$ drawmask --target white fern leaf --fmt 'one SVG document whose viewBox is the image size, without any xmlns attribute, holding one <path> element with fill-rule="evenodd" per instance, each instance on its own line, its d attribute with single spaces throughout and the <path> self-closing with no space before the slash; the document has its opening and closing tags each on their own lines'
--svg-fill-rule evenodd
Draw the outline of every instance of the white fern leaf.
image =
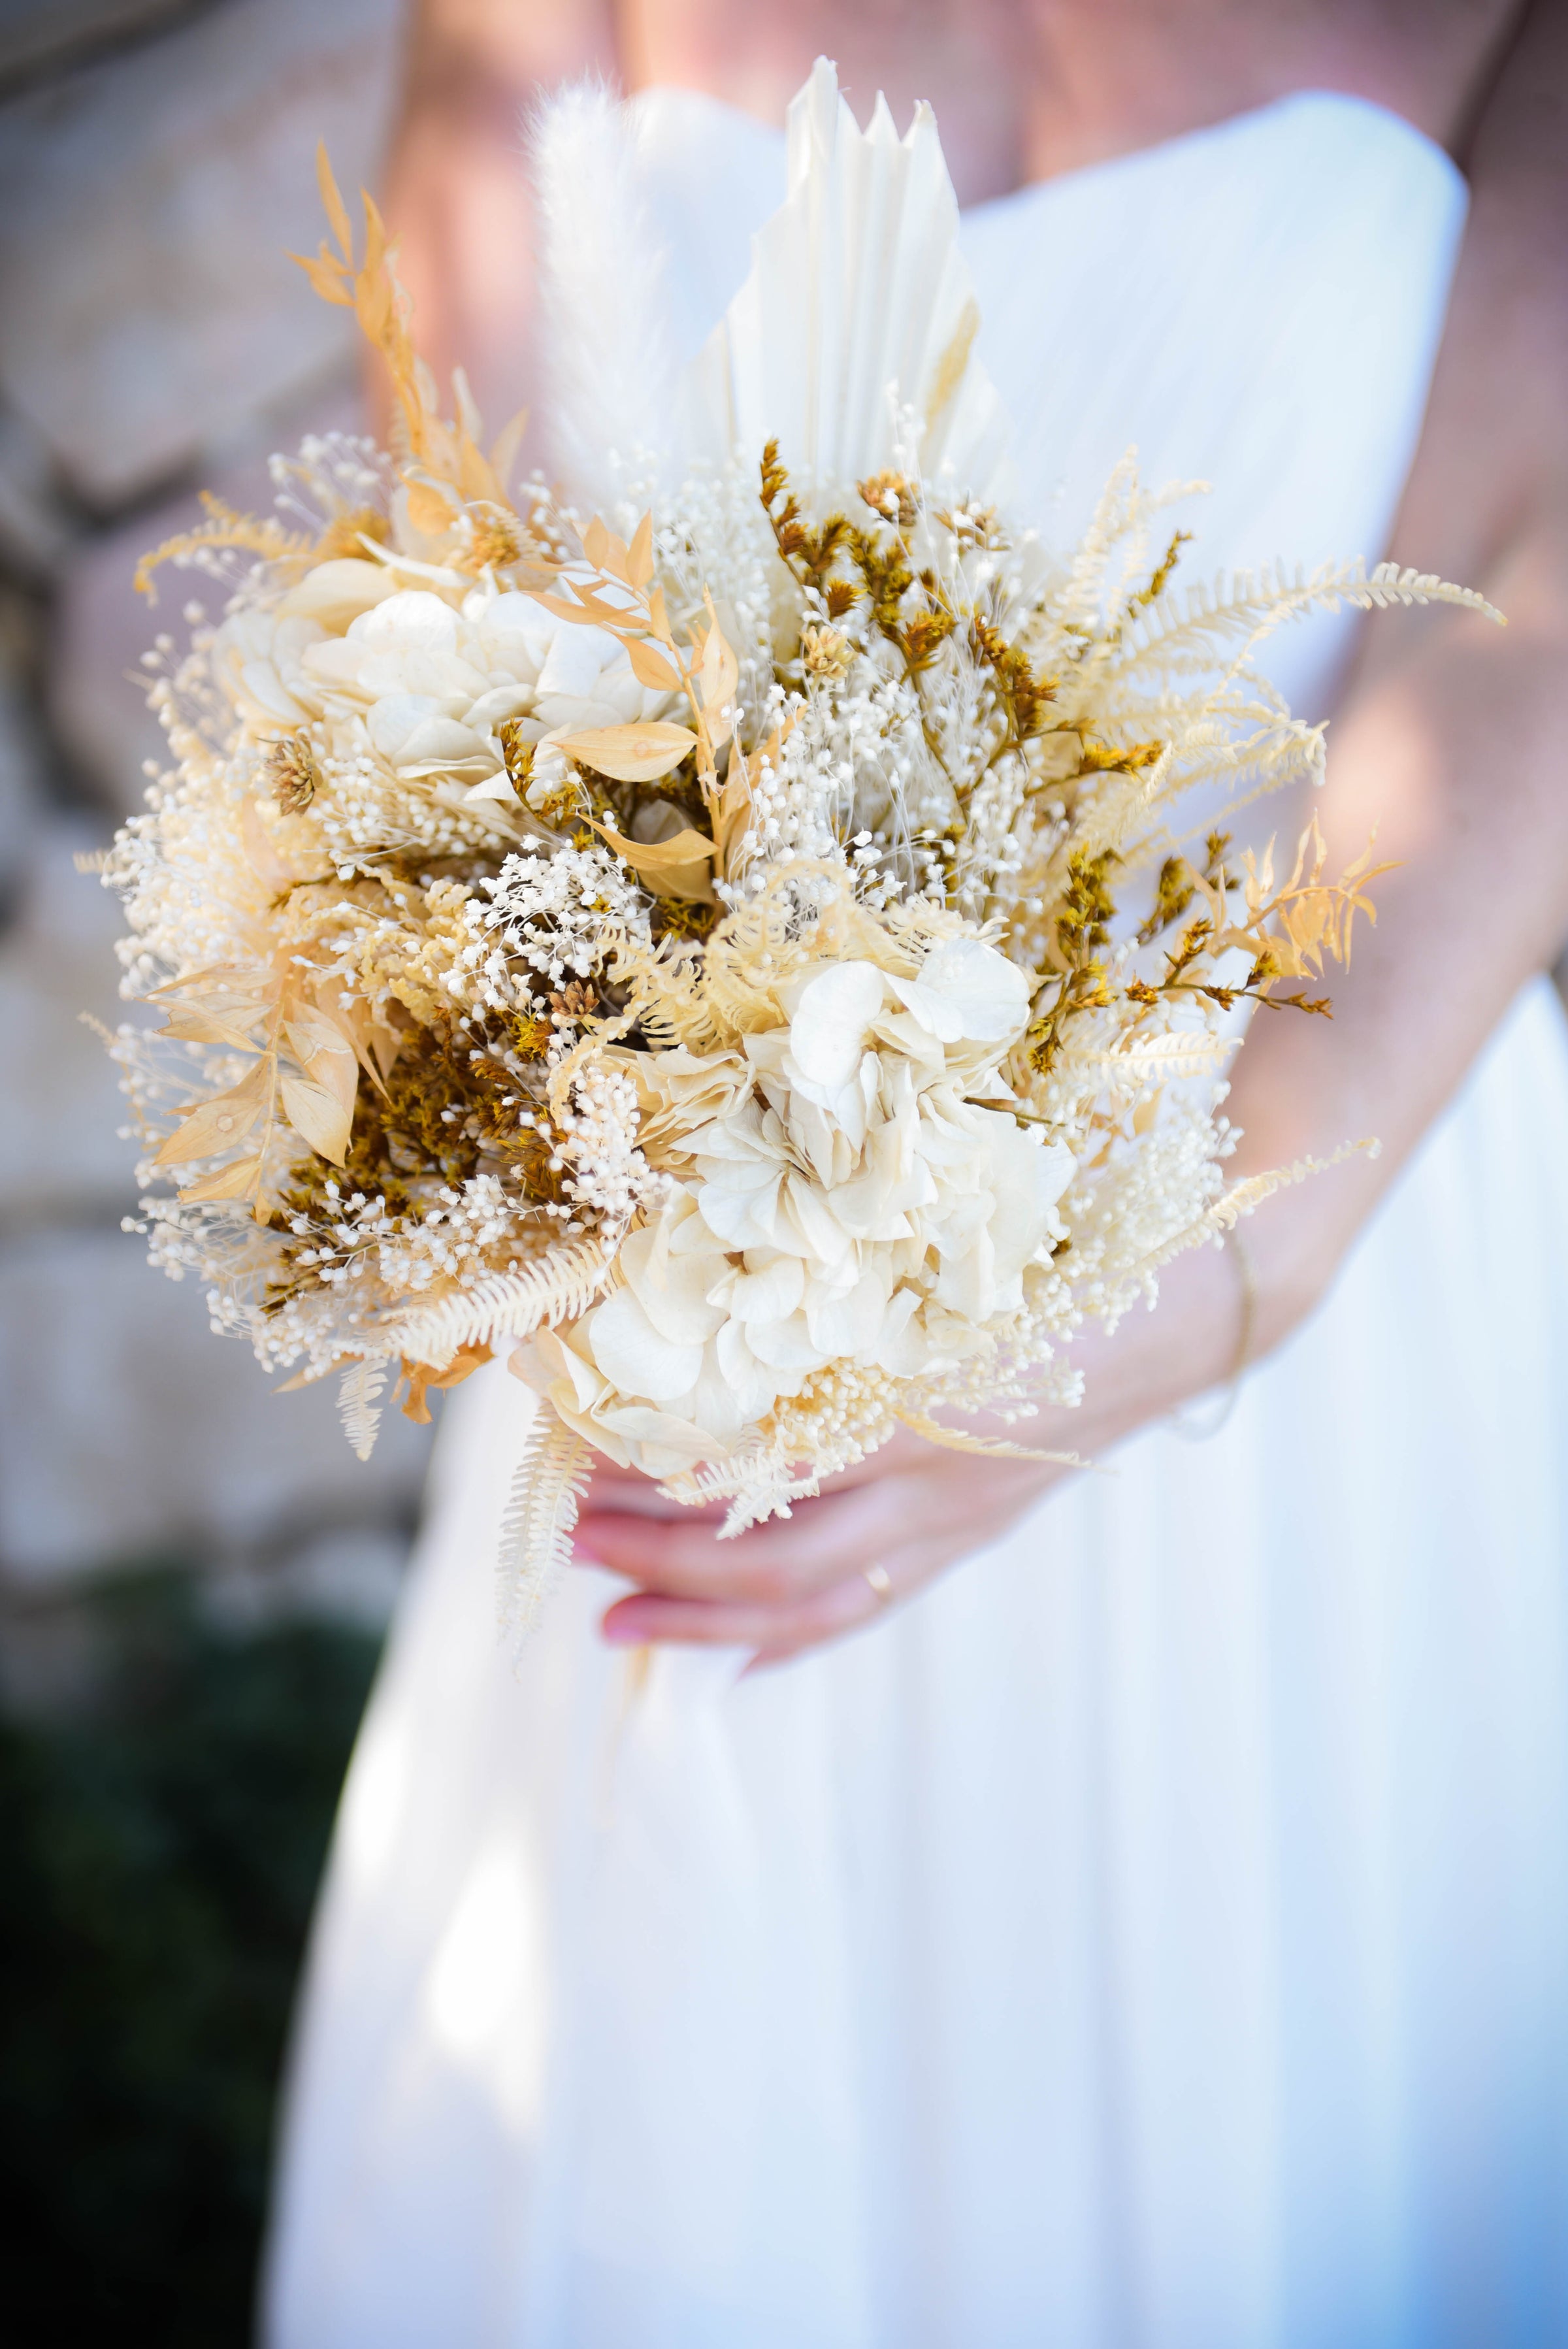
<svg viewBox="0 0 1568 2349">
<path fill-rule="evenodd" d="M 501 1526 L 498 1564 L 500 1627 L 503 1637 L 519 1648 L 535 1627 L 543 1605 L 571 1560 L 571 1538 L 593 1464 L 592 1447 L 542 1402 L 516 1469 Z"/>
<path fill-rule="evenodd" d="M 1064 1046 L 1058 1064 L 1062 1071 L 1095 1077 L 1112 1092 L 1141 1092 L 1146 1087 L 1175 1078 L 1190 1078 L 1222 1068 L 1234 1048 L 1235 1039 L 1202 1031 L 1176 1031 L 1134 1039 L 1119 1046 L 1097 1048 Z"/>
<path fill-rule="evenodd" d="M 397 1350 L 411 1361 L 444 1369 L 463 1347 L 523 1337 L 538 1328 L 573 1319 L 587 1310 L 610 1277 L 614 1257 L 602 1239 L 577 1240 L 518 1270 L 492 1275 L 455 1292 L 400 1326 L 394 1341 Z"/>
<path fill-rule="evenodd" d="M 1279 1189 L 1291 1186 L 1364 1153 L 1375 1158 L 1380 1154 L 1381 1143 L 1372 1136 L 1341 1144 L 1326 1157 L 1305 1156 L 1287 1165 L 1246 1178 L 1233 1185 L 1213 1204 L 1204 1220 L 1204 1227 L 1220 1233 L 1233 1228 L 1238 1221 Z"/>
<path fill-rule="evenodd" d="M 972 1454 L 1083 1467 L 1088 1464 L 1079 1454 L 1062 1452 L 1047 1452 L 951 1427 L 924 1413 L 911 1411 L 898 1413 L 902 1423 L 916 1434 L 940 1447 Z"/>
<path fill-rule="evenodd" d="M 345 1431 L 357 1456 L 364 1462 L 371 1456 L 377 1437 L 381 1413 L 380 1397 L 386 1385 L 388 1367 L 386 1359 L 362 1358 L 350 1362 L 344 1371 L 339 1383 L 338 1407 Z"/>
<path fill-rule="evenodd" d="M 788 197 L 754 239 L 752 272 L 687 377 L 686 410 L 691 453 L 701 460 L 736 458 L 754 468 L 764 443 L 774 438 L 802 490 L 841 488 L 900 460 L 899 402 L 913 409 L 919 466 L 928 480 L 944 473 L 974 496 L 995 501 L 1007 487 L 1010 426 L 994 385 L 973 351 L 980 314 L 959 241 L 959 212 L 930 107 L 921 104 L 902 140 L 882 97 L 863 133 L 840 94 L 833 66 L 821 57 L 788 113 Z"/>
<path fill-rule="evenodd" d="M 1163 595 L 1127 630 L 1121 648 L 1107 657 L 1107 678 L 1129 678 L 1152 669 L 1167 675 L 1188 674 L 1214 663 L 1223 647 L 1243 639 L 1242 654 L 1233 657 L 1233 669 L 1282 625 L 1315 610 L 1336 611 L 1344 603 L 1360 610 L 1438 602 L 1472 610 L 1501 623 L 1504 616 L 1480 594 L 1390 563 L 1378 564 L 1369 574 L 1363 560 L 1324 564 L 1310 572 L 1276 564 L 1190 586 L 1184 595 Z"/>
</svg>

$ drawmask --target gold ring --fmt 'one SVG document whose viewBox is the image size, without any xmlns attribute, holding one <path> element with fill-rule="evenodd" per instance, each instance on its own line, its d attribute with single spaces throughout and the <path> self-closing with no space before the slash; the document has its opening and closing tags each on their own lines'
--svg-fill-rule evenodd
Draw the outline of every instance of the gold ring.
<svg viewBox="0 0 1568 2349">
<path fill-rule="evenodd" d="M 891 1600 L 893 1595 L 893 1586 L 886 1569 L 882 1564 L 875 1564 L 862 1570 L 863 1577 L 880 1605 Z"/>
</svg>

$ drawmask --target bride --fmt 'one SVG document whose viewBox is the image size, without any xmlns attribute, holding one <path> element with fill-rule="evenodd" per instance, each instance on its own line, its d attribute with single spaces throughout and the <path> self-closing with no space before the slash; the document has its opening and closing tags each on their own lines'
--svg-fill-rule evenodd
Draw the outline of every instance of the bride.
<svg viewBox="0 0 1568 2349">
<path fill-rule="evenodd" d="M 784 107 L 822 48 L 857 106 L 933 98 L 957 188 L 986 362 L 1014 418 L 1024 512 L 1069 542 L 1115 460 L 1136 440 L 1146 479 L 1209 477 L 1189 568 L 1382 553 L 1480 588 L 1511 616 L 1504 634 L 1448 611 L 1321 621 L 1278 643 L 1273 671 L 1304 716 L 1335 710 L 1323 823 L 1337 858 L 1377 831 L 1379 918 L 1324 1020 L 1258 1020 L 1230 1097 L 1247 1172 L 1377 1133 L 1383 1147 L 1269 1200 L 1235 1247 L 1181 1260 L 1157 1309 L 1084 1350 L 1090 1400 L 1040 1436 L 1107 1463 L 1099 1475 L 934 1452 L 913 1438 L 738 1543 L 604 1468 L 580 1524 L 582 1565 L 516 1672 L 494 1645 L 490 1556 L 527 1398 L 501 1371 L 484 1372 L 450 1404 L 424 1540 L 347 1785 L 296 2044 L 266 2290 L 272 2349 L 1339 2349 L 1568 2339 L 1568 1049 L 1547 970 L 1568 934 L 1568 7 L 1547 0 L 1024 0 L 991 5 L 425 0 L 389 184 L 424 347 L 504 409 L 550 352 L 530 338 L 529 206 L 515 121 L 540 88 L 597 67 L 632 89 L 644 193 L 695 349 L 747 273 L 749 236 L 782 197 Z"/>
</svg>

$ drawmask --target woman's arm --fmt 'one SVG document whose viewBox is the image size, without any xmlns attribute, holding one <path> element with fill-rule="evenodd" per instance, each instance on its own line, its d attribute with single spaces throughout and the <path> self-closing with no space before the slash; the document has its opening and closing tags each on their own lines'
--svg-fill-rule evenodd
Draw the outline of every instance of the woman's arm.
<svg viewBox="0 0 1568 2349">
<path fill-rule="evenodd" d="M 1441 609 L 1381 616 L 1367 626 L 1361 667 L 1335 727 L 1321 816 L 1336 861 L 1355 854 L 1376 827 L 1379 855 L 1401 862 L 1377 886 L 1378 926 L 1360 937 L 1352 971 L 1335 975 L 1333 1021 L 1260 1014 L 1239 1058 L 1229 1112 L 1246 1133 L 1238 1168 L 1256 1171 L 1375 1133 L 1383 1145 L 1269 1201 L 1246 1227 L 1257 1287 L 1253 1354 L 1279 1342 L 1319 1300 L 1347 1247 L 1525 980 L 1551 965 L 1568 933 L 1568 7 L 1554 0 L 1532 9 L 1480 119 L 1469 160 L 1474 199 L 1424 432 L 1390 551 L 1398 560 L 1478 586 L 1510 615 L 1506 631 L 1468 613 Z M 862 1570 L 878 1561 L 903 1594 L 1005 1529 L 1060 1472 L 944 1454 L 910 1439 L 891 1447 L 833 1491 L 729 1545 L 692 1512 L 660 1516 L 651 1491 L 607 1472 L 596 1477 L 581 1530 L 583 1549 L 645 1586 L 606 1617 L 612 1637 L 734 1641 L 782 1656 L 868 1619 L 880 1604 Z M 1237 1344 L 1242 1307 L 1233 1265 L 1207 1249 L 1170 1269 L 1158 1311 L 1081 1349 L 1090 1389 L 1081 1412 L 1044 1413 L 1030 1439 L 1093 1454 L 1225 1375 Z"/>
<path fill-rule="evenodd" d="M 420 350 L 443 385 L 456 364 L 464 365 L 480 409 L 493 431 L 531 398 L 533 222 L 529 179 L 522 159 L 524 124 L 542 92 L 576 76 L 598 71 L 615 78 L 614 0 L 424 0 L 411 13 L 402 111 L 389 153 L 385 192 L 385 216 L 399 245 L 399 272 L 414 301 Z M 386 403 L 383 372 L 377 362 L 368 386 L 374 404 Z"/>
</svg>

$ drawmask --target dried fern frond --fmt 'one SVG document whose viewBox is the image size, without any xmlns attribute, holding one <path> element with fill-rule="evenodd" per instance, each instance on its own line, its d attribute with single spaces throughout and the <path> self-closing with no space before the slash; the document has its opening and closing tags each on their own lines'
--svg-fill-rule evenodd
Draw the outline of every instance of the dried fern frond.
<svg viewBox="0 0 1568 2349">
<path fill-rule="evenodd" d="M 1342 604 L 1365 610 L 1439 603 L 1473 611 L 1502 626 L 1505 616 L 1480 594 L 1392 563 L 1378 564 L 1369 573 L 1362 558 L 1323 564 L 1312 570 L 1274 565 L 1188 587 L 1184 595 L 1167 595 L 1136 617 L 1119 646 L 1107 652 L 1102 670 L 1109 682 L 1152 671 L 1172 676 L 1212 667 L 1222 648 L 1242 640 L 1242 650 L 1231 662 L 1234 674 L 1255 648 L 1286 622 L 1313 611 L 1336 611 Z"/>
<path fill-rule="evenodd" d="M 1249 1177 L 1232 1186 L 1210 1209 L 1203 1225 L 1216 1234 L 1233 1228 L 1238 1221 L 1280 1189 L 1289 1187 L 1364 1153 L 1374 1158 L 1380 1154 L 1381 1143 L 1374 1137 L 1344 1143 L 1326 1157 L 1306 1156 L 1283 1167 Z"/>
<path fill-rule="evenodd" d="M 1160 1081 L 1200 1076 L 1222 1069 L 1235 1046 L 1235 1040 L 1203 1031 L 1177 1031 L 1150 1035 L 1135 1035 L 1122 1043 L 1103 1047 L 1064 1045 L 1056 1067 L 1062 1077 L 1079 1075 L 1111 1093 L 1140 1094 Z"/>
<path fill-rule="evenodd" d="M 1042 1450 L 949 1426 L 918 1411 L 899 1413 L 901 1423 L 923 1439 L 938 1446 L 971 1454 L 1079 1467 L 1088 1464 L 1077 1454 Z"/>
<path fill-rule="evenodd" d="M 141 557 L 133 576 L 133 588 L 154 604 L 158 598 L 153 574 L 164 563 L 186 561 L 203 551 L 233 550 L 248 553 L 267 563 L 289 562 L 300 566 L 312 558 L 315 543 L 306 534 L 290 533 L 273 517 L 260 518 L 239 512 L 210 492 L 202 491 L 200 496 L 210 519 L 190 531 L 174 534 Z"/>
<path fill-rule="evenodd" d="M 612 1274 L 614 1257 L 601 1238 L 580 1239 L 516 1271 L 491 1275 L 455 1292 L 399 1327 L 395 1349 L 409 1361 L 444 1369 L 465 1348 L 526 1336 L 534 1330 L 578 1317 L 589 1308 Z"/>
<path fill-rule="evenodd" d="M 367 192 L 361 191 L 365 219 L 364 257 L 356 262 L 352 224 L 328 161 L 325 144 L 317 143 L 317 182 L 336 248 L 324 239 L 315 257 L 294 254 L 318 296 L 331 305 L 352 308 L 365 338 L 382 355 L 397 404 L 397 421 L 402 453 L 440 482 L 449 483 L 462 500 L 511 512 L 507 480 L 526 419 L 520 414 L 506 427 L 487 458 L 480 445 L 482 428 L 460 369 L 453 378 L 455 419 L 442 420 L 434 379 L 415 348 L 410 327 L 412 305 L 396 273 L 396 254 L 378 209 Z"/>
<path fill-rule="evenodd" d="M 742 1444 L 726 1459 L 707 1462 L 672 1473 L 661 1481 L 658 1488 L 665 1496 L 688 1506 L 697 1506 L 718 1501 L 731 1501 L 771 1473 L 772 1455 L 767 1444 L 756 1440 Z"/>
<path fill-rule="evenodd" d="M 339 1386 L 338 1409 L 345 1431 L 357 1456 L 364 1462 L 372 1455 L 381 1416 L 381 1396 L 388 1376 L 388 1363 L 383 1359 L 365 1358 L 350 1362 L 343 1371 Z"/>
<path fill-rule="evenodd" d="M 518 1649 L 531 1632 L 545 1601 L 571 1561 L 571 1539 L 593 1464 L 591 1447 L 541 1402 L 516 1468 L 500 1531 L 498 1564 L 500 1620 L 502 1633 Z"/>
</svg>

